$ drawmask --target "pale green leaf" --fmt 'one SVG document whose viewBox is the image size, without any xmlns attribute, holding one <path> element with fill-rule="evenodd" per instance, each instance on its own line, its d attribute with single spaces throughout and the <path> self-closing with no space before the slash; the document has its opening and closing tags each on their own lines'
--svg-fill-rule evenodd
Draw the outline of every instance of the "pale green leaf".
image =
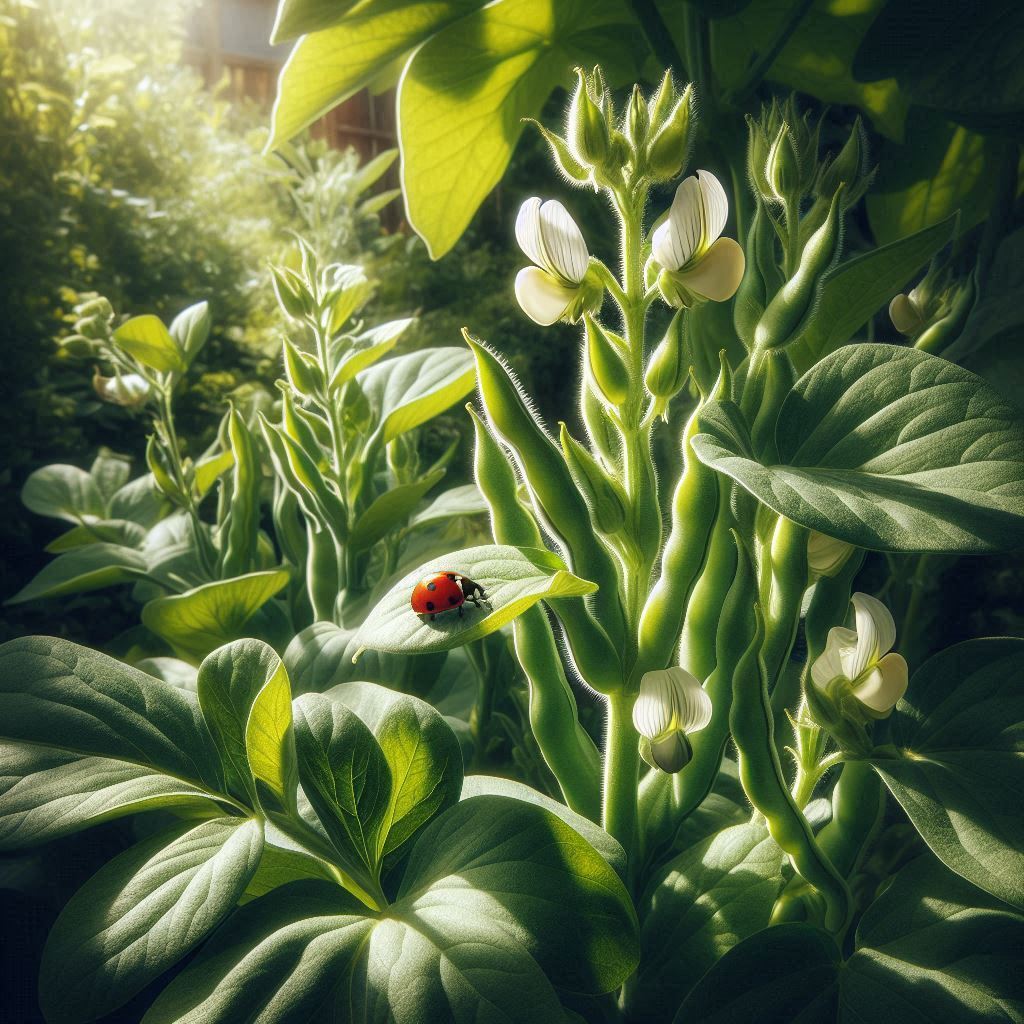
<svg viewBox="0 0 1024 1024">
<path fill-rule="evenodd" d="M 217 647 L 242 636 L 246 624 L 259 609 L 285 586 L 289 579 L 288 569 L 255 572 L 226 580 L 206 583 L 184 593 L 154 599 L 146 604 L 142 611 L 142 621 L 150 629 L 165 640 L 186 658 L 200 660 Z"/>
<path fill-rule="evenodd" d="M 233 466 L 235 461 L 234 453 L 228 449 L 199 461 L 195 467 L 194 486 L 200 498 L 206 494 L 221 475 Z"/>
<path fill-rule="evenodd" d="M 562 597 L 578 597 L 594 592 L 597 586 L 570 573 L 557 555 L 545 550 L 486 545 L 451 553 L 442 559 L 423 564 L 398 581 L 378 604 L 358 632 L 355 641 L 360 648 L 418 654 L 461 646 L 495 631 L 541 600 Z M 436 618 L 415 613 L 410 605 L 413 588 L 421 580 L 439 572 L 461 573 L 483 587 L 490 606 L 477 607 L 468 601 L 461 616 L 454 608 L 438 614 Z"/>
<path fill-rule="evenodd" d="M 5 603 L 17 604 L 29 601 L 97 590 L 136 579 L 144 575 L 147 569 L 147 558 L 140 552 L 116 543 L 97 542 L 86 546 L 75 547 L 60 555 L 46 566 L 27 584 Z"/>
<path fill-rule="evenodd" d="M 122 488 L 128 481 L 131 473 L 131 458 L 116 455 L 103 447 L 98 454 L 90 467 L 89 474 L 94 480 L 104 502 L 108 504 L 116 492 Z"/>
<path fill-rule="evenodd" d="M 458 517 L 483 515 L 489 513 L 489 507 L 475 482 L 446 490 L 436 498 L 426 507 L 412 516 L 409 522 L 410 529 L 433 525 L 438 523 L 445 524 Z"/>
<path fill-rule="evenodd" d="M 405 525 L 411 514 L 426 493 L 436 485 L 444 475 L 445 471 L 440 469 L 426 475 L 417 481 L 392 487 L 378 496 L 356 520 L 349 535 L 348 542 L 354 551 L 363 551 L 397 529 Z"/>
<path fill-rule="evenodd" d="M 170 325 L 169 332 L 178 345 L 186 361 L 189 365 L 205 344 L 209 336 L 212 322 L 208 302 L 204 301 L 188 307 L 176 316 Z"/>
<path fill-rule="evenodd" d="M 104 543 L 133 548 L 139 547 L 145 539 L 146 531 L 144 527 L 136 523 L 125 520 L 109 519 L 111 520 L 97 520 L 76 526 L 49 543 L 45 549 L 48 553 L 58 554 L 96 543 Z"/>
<path fill-rule="evenodd" d="M 88 473 L 75 466 L 55 464 L 34 471 L 25 482 L 21 494 L 22 503 L 31 511 L 39 515 L 63 519 L 76 524 L 93 519 L 102 519 L 107 517 L 106 502 L 95 479 Z"/>
<path fill-rule="evenodd" d="M 113 332 L 113 340 L 122 349 L 147 367 L 162 372 L 183 372 L 188 368 L 180 347 L 161 320 L 156 316 L 148 314 L 131 318 Z"/>
</svg>

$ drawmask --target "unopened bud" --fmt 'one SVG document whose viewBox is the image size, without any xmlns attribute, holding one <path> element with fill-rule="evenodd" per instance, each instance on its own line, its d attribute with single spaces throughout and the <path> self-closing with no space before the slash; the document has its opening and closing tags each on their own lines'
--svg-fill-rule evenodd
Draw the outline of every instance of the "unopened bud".
<svg viewBox="0 0 1024 1024">
<path fill-rule="evenodd" d="M 800 166 L 789 127 L 783 123 L 770 148 L 765 168 L 765 177 L 775 198 L 781 202 L 800 193 Z"/>
<path fill-rule="evenodd" d="M 818 188 L 819 194 L 829 199 L 843 183 L 852 188 L 864 172 L 865 139 L 863 126 L 860 118 L 858 117 L 846 142 L 834 160 L 826 166 L 820 177 Z"/>
<path fill-rule="evenodd" d="M 688 160 L 691 141 L 691 129 L 693 105 L 693 86 L 689 85 L 662 124 L 652 119 L 652 135 L 647 154 L 647 167 L 652 177 L 661 181 L 668 181 L 678 176 L 684 169 Z"/>
<path fill-rule="evenodd" d="M 604 534 L 613 535 L 622 529 L 625 523 L 626 511 L 626 498 L 618 483 L 604 471 L 596 459 L 568 433 L 565 423 L 560 423 L 560 441 L 566 463 L 573 479 L 591 510 L 595 525 Z"/>
<path fill-rule="evenodd" d="M 664 337 L 651 356 L 645 375 L 645 384 L 653 397 L 666 401 L 676 395 L 685 384 L 689 372 L 684 357 L 684 346 L 685 314 L 681 309 L 674 316 Z"/>
<path fill-rule="evenodd" d="M 650 123 L 650 118 L 647 104 L 638 85 L 634 85 L 627 110 L 626 117 L 626 137 L 638 161 L 643 159 L 646 140 Z"/>
<path fill-rule="evenodd" d="M 577 160 L 585 165 L 596 166 L 603 164 L 609 155 L 610 145 L 608 124 L 601 106 L 601 100 L 592 95 L 586 76 L 582 68 L 577 68 L 578 83 L 571 102 L 568 117 L 568 142 Z"/>
<path fill-rule="evenodd" d="M 584 315 L 585 326 L 587 358 L 592 377 L 609 403 L 616 406 L 624 404 L 628 397 L 630 388 L 630 374 L 621 354 L 622 342 L 615 339 L 588 313 Z"/>
</svg>

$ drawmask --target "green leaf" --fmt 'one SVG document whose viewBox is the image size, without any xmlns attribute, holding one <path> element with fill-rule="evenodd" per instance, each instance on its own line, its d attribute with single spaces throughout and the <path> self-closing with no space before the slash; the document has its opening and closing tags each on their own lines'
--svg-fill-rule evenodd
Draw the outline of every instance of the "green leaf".
<svg viewBox="0 0 1024 1024">
<path fill-rule="evenodd" d="M 146 531 L 141 525 L 125 520 L 98 520 L 76 526 L 49 543 L 45 549 L 48 553 L 59 554 L 96 543 L 105 543 L 123 547 L 138 548 L 145 539 Z"/>
<path fill-rule="evenodd" d="M 810 925 L 790 923 L 760 931 L 736 945 L 719 960 L 697 984 L 679 1008 L 673 1024 L 762 1024 L 768 1020 L 790 1024 L 835 1024 L 839 977 L 842 961 L 834 940 L 830 935 Z M 867 1020 L 883 1020 L 872 1011 Z"/>
<path fill-rule="evenodd" d="M 402 181 L 410 223 L 426 243 L 431 257 L 437 260 L 449 251 L 465 230 L 482 201 L 502 178 L 527 117 L 536 117 L 553 89 L 567 83 L 572 64 L 594 59 L 594 34 L 610 25 L 621 24 L 624 31 L 635 31 L 618 3 L 596 0 L 504 0 L 499 4 L 489 4 L 440 30 L 415 51 L 400 81 L 398 101 L 399 129 L 402 151 Z"/>
<path fill-rule="evenodd" d="M 198 674 L 198 700 L 220 754 L 229 789 L 252 806 L 263 806 L 270 813 L 294 807 L 297 767 L 293 734 L 290 684 L 284 665 L 271 647 L 257 640 L 246 639 L 224 645 L 204 659 Z"/>
<path fill-rule="evenodd" d="M 104 519 L 107 515 L 106 501 L 95 479 L 83 470 L 71 465 L 55 464 L 34 471 L 25 482 L 21 494 L 21 501 L 29 510 L 39 515 L 63 519 L 76 524 L 93 519 Z"/>
<path fill-rule="evenodd" d="M 89 474 L 95 482 L 104 502 L 109 503 L 115 493 L 123 487 L 129 480 L 131 469 L 131 462 L 129 458 L 115 455 L 105 448 L 100 450 L 90 467 Z"/>
<path fill-rule="evenodd" d="M 278 6 L 276 17 L 271 36 L 271 42 L 277 44 L 308 33 L 313 33 L 342 21 L 350 9 L 358 5 L 358 0 L 282 0 Z"/>
<path fill-rule="evenodd" d="M 147 473 L 124 485 L 111 499 L 109 513 L 110 518 L 128 520 L 136 523 L 148 529 L 156 525 L 167 513 L 169 506 L 166 498 L 157 490 L 153 476 Z"/>
<path fill-rule="evenodd" d="M 363 333 L 356 339 L 361 345 L 342 356 L 330 379 L 329 390 L 332 394 L 357 375 L 375 363 L 394 348 L 403 333 L 415 322 L 414 317 L 383 324 Z"/>
<path fill-rule="evenodd" d="M 987 216 L 993 189 L 997 187 L 997 166 L 985 138 L 927 111 L 917 111 L 908 123 L 907 138 L 900 144 L 886 140 L 882 145 L 878 157 L 880 168 L 878 176 L 866 198 L 870 226 L 877 242 L 883 244 L 894 242 L 907 235 L 938 223 L 960 212 L 959 233 L 968 231 Z"/>
<path fill-rule="evenodd" d="M 929 260 L 952 239 L 957 221 L 954 215 L 936 225 L 851 259 L 833 270 L 823 282 L 820 300 L 808 329 L 797 343 L 787 349 L 800 373 L 846 342 L 884 305 L 903 289 Z"/>
<path fill-rule="evenodd" d="M 783 887 L 782 854 L 763 824 L 747 823 L 726 828 L 674 858 L 652 882 L 641 904 L 641 965 L 629 990 L 629 1017 L 643 1022 L 668 1020 L 680 1002 L 708 969 L 726 952 L 743 939 L 766 927 L 776 900 Z"/>
<path fill-rule="evenodd" d="M 187 364 L 191 364 L 195 357 L 204 346 L 209 336 L 211 328 L 211 319 L 208 302 L 204 301 L 188 307 L 176 316 L 170 325 L 169 332 L 183 354 Z"/>
<path fill-rule="evenodd" d="M 411 483 L 397 485 L 379 495 L 360 515 L 353 525 L 348 542 L 354 551 L 364 551 L 393 531 L 404 525 L 425 494 L 437 484 L 445 474 L 444 469 L 438 469 Z"/>
<path fill-rule="evenodd" d="M 475 366 L 472 354 L 463 348 L 443 347 L 406 354 L 371 367 L 359 375 L 359 382 L 379 423 L 376 434 L 384 444 L 431 419 L 465 396 L 475 385 Z"/>
<path fill-rule="evenodd" d="M 113 340 L 122 349 L 147 367 L 162 372 L 184 372 L 188 367 L 178 344 L 160 319 L 153 315 L 142 315 L 130 319 L 114 331 Z"/>
<path fill-rule="evenodd" d="M 483 515 L 489 513 L 489 506 L 475 483 L 447 489 L 426 507 L 412 516 L 408 524 L 410 529 L 433 525 L 437 523 L 446 524 L 451 520 L 459 517 Z"/>
<path fill-rule="evenodd" d="M 1011 1024 L 1024 1014 L 1024 976 L 1020 969 L 1020 951 L 1024 946 L 1024 919 L 981 893 L 925 855 L 904 868 L 889 887 L 867 910 L 857 928 L 857 950 L 842 969 L 840 1022 L 854 1024 L 867 1020 L 898 1020 L 902 1024 L 930 1024 L 937 1021 L 977 1024 L 999 1021 Z"/>
<path fill-rule="evenodd" d="M 556 554 L 545 550 L 486 545 L 454 552 L 442 559 L 423 564 L 398 581 L 378 604 L 358 632 L 355 641 L 359 647 L 391 652 L 416 653 L 445 650 L 464 645 L 496 631 L 542 599 L 582 596 L 595 591 L 597 586 L 570 573 Z M 477 608 L 470 603 L 462 616 L 452 609 L 434 619 L 414 612 L 411 606 L 412 589 L 421 580 L 438 572 L 460 573 L 483 587 L 490 606 Z"/>
<path fill-rule="evenodd" d="M 346 14 L 349 3 L 341 10 L 344 20 L 340 25 L 327 29 L 322 19 L 317 27 L 324 30 L 311 31 L 296 43 L 281 73 L 273 115 L 272 136 L 267 148 L 278 148 L 332 108 L 368 85 L 387 66 L 407 54 L 444 25 L 480 7 L 484 0 L 420 0 L 412 4 L 405 0 L 378 0 L 351 14 Z M 300 34 L 279 19 L 274 38 L 277 42 Z M 317 19 L 300 21 L 289 18 L 292 24 L 317 24 Z M 339 12 L 339 6 L 331 2 L 331 18 Z"/>
<path fill-rule="evenodd" d="M 1024 8 L 1014 0 L 991 0 L 968 11 L 957 5 L 936 5 L 925 0 L 891 0 L 877 18 L 857 51 L 853 71 L 862 82 L 895 77 L 912 103 L 946 112 L 949 116 L 988 130 L 1018 130 L 1024 122 L 1024 74 L 1020 59 L 1024 50 Z"/>
<path fill-rule="evenodd" d="M 1019 686 L 1024 667 L 1024 640 L 1007 638 L 967 641 L 942 651 L 924 664 L 914 675 L 892 718 L 892 738 L 899 755 L 887 757 L 883 749 L 875 753 L 872 764 L 934 852 L 947 866 L 980 887 L 1019 908 L 1024 908 L 1024 824 L 1015 798 L 1024 788 L 1024 693 Z"/>
<path fill-rule="evenodd" d="M 709 404 L 701 415 L 701 431 L 691 443 L 701 461 L 733 478 L 772 509 L 800 524 L 867 549 L 890 551 L 988 551 L 1019 546 L 1024 536 L 1024 431 L 1019 412 L 1003 401 L 981 378 L 941 358 L 912 349 L 878 344 L 841 347 L 802 376 L 782 405 L 775 433 L 780 462 L 766 466 L 755 457 L 739 409 L 730 402 Z"/>
<path fill-rule="evenodd" d="M 4 844 L 13 846 L 70 833 L 97 821 L 168 803 L 206 804 L 206 797 L 217 798 L 223 784 L 220 766 L 195 696 L 99 653 L 62 640 L 30 636 L 0 646 L 0 737 L 8 751 L 17 746 L 0 777 L 0 830 Z"/>
<path fill-rule="evenodd" d="M 199 461 L 195 467 L 194 486 L 200 498 L 206 495 L 219 477 L 233 466 L 235 462 L 235 457 L 232 450 L 228 449 Z"/>
<path fill-rule="evenodd" d="M 135 663 L 135 667 L 144 672 L 172 685 L 195 693 L 197 689 L 198 668 L 177 658 L 159 656 L 143 659 Z"/>
<path fill-rule="evenodd" d="M 465 916 L 496 917 L 503 928 L 528 950 L 554 985 L 576 992 L 597 994 L 614 990 L 634 970 L 637 960 L 635 915 L 628 894 L 608 862 L 569 825 L 545 808 L 503 796 L 482 795 L 463 800 L 433 821 L 420 836 L 411 853 L 399 893 L 399 903 L 412 909 L 446 907 Z"/>
<path fill-rule="evenodd" d="M 289 583 L 289 572 L 285 568 L 251 573 L 230 579 L 202 584 L 185 593 L 153 599 L 142 608 L 142 621 L 146 626 L 169 643 L 186 659 L 200 660 L 217 647 L 243 635 L 245 626 L 256 611 Z"/>
<path fill-rule="evenodd" d="M 143 553 L 119 544 L 98 542 L 81 547 L 75 547 L 50 562 L 24 587 L 4 603 L 11 605 L 28 601 L 96 590 L 137 579 L 145 574 L 148 562 Z"/>
<path fill-rule="evenodd" d="M 380 860 L 408 842 L 436 815 L 458 801 L 463 783 L 463 761 L 458 739 L 438 711 L 422 700 L 369 682 L 355 681 L 335 687 L 324 696 L 342 702 L 356 714 L 372 732 L 383 755 L 391 782 L 385 810 L 377 831 L 376 858 Z"/>
<path fill-rule="evenodd" d="M 121 1006 L 200 943 L 230 913 L 256 871 L 263 845 L 263 827 L 259 820 L 221 817 L 192 827 L 158 835 L 121 854 L 105 866 L 77 892 L 59 916 L 44 948 L 40 981 L 41 1004 L 47 1020 L 55 1024 L 91 1021 Z"/>
<path fill-rule="evenodd" d="M 379 877 L 378 840 L 385 823 L 392 786 L 391 773 L 382 751 L 370 730 L 356 714 L 339 701 L 318 694 L 307 694 L 295 700 L 296 738 L 303 789 L 346 866 L 355 863 L 357 871 L 348 870 L 364 888 L 367 876 L 375 880 Z"/>
<path fill-rule="evenodd" d="M 621 878 L 625 878 L 627 865 L 625 853 L 620 844 L 598 825 L 559 802 L 520 782 L 500 777 L 483 775 L 467 775 L 462 786 L 461 799 L 466 800 L 481 796 L 497 796 L 511 798 L 541 807 L 558 817 L 572 828 L 596 850 Z"/>
</svg>

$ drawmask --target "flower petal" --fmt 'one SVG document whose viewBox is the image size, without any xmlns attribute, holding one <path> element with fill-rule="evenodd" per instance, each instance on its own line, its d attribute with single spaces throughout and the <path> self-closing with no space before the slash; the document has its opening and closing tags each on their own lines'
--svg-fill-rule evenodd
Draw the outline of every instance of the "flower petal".
<svg viewBox="0 0 1024 1024">
<path fill-rule="evenodd" d="M 720 238 L 712 244 L 705 254 L 694 263 L 692 269 L 684 270 L 676 275 L 680 282 L 690 291 L 716 302 L 726 301 L 735 294 L 744 275 L 745 259 L 742 247 L 732 238 Z"/>
<path fill-rule="evenodd" d="M 634 704 L 632 715 L 634 726 L 641 735 L 653 741 L 675 728 L 678 715 L 678 707 L 673 680 L 668 670 L 657 670 L 645 673 L 641 681 L 640 692 Z"/>
<path fill-rule="evenodd" d="M 543 204 L 540 210 L 540 226 L 542 243 L 547 259 L 546 268 L 568 282 L 579 284 L 587 272 L 589 260 L 589 252 L 581 230 L 563 205 L 558 200 L 549 200 Z"/>
<path fill-rule="evenodd" d="M 882 658 L 864 680 L 858 683 L 853 690 L 854 695 L 871 710 L 883 714 L 888 714 L 906 691 L 908 683 L 908 667 L 904 657 L 895 653 L 889 653 Z"/>
<path fill-rule="evenodd" d="M 560 283 L 547 272 L 537 267 L 527 267 L 518 272 L 515 282 L 515 291 L 518 302 L 526 314 L 535 322 L 545 327 L 558 321 L 566 311 L 576 296 L 576 290 Z"/>
<path fill-rule="evenodd" d="M 857 643 L 857 634 L 852 630 L 842 627 L 834 627 L 829 630 L 824 651 L 814 662 L 811 667 L 812 680 L 818 688 L 824 690 L 831 681 L 846 674 L 844 663 L 844 654 L 851 656 L 855 652 Z"/>
<path fill-rule="evenodd" d="M 702 191 L 698 179 L 691 176 L 680 183 L 676 191 L 668 217 L 655 231 L 652 240 L 652 253 L 656 261 L 664 268 L 675 271 L 682 267 L 697 253 L 704 235 L 704 220 Z"/>
<path fill-rule="evenodd" d="M 896 635 L 895 625 L 892 615 L 883 603 L 872 596 L 862 593 L 855 593 L 851 599 L 855 612 L 858 639 L 856 656 L 847 666 L 847 677 L 854 681 L 871 666 L 892 649 Z"/>
<path fill-rule="evenodd" d="M 718 239 L 725 227 L 728 217 L 728 199 L 723 187 L 715 175 L 705 170 L 698 170 L 697 175 L 701 189 L 704 221 L 703 247 L 708 248 Z"/>
<path fill-rule="evenodd" d="M 841 569 L 854 549 L 853 545 L 814 530 L 811 530 L 808 539 L 808 567 L 811 574 L 815 576 L 832 576 Z"/>
<path fill-rule="evenodd" d="M 678 725 L 688 734 L 699 731 L 706 727 L 711 720 L 713 708 L 711 699 L 696 677 L 682 669 L 677 669 L 681 673 L 685 673 L 685 678 L 677 677 L 677 681 L 680 713 Z"/>
<path fill-rule="evenodd" d="M 533 263 L 539 266 L 544 266 L 545 258 L 541 237 L 540 218 L 541 199 L 537 197 L 531 197 L 522 204 L 518 213 L 515 228 L 516 239 L 520 247 Z"/>
</svg>

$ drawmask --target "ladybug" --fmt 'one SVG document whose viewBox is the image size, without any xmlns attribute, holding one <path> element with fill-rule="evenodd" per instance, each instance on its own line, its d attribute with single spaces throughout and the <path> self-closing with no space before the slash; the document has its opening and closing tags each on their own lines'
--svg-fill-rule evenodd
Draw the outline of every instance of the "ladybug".
<svg viewBox="0 0 1024 1024">
<path fill-rule="evenodd" d="M 455 572 L 441 571 L 425 577 L 415 585 L 411 598 L 411 605 L 414 612 L 420 615 L 429 615 L 432 621 L 439 614 L 457 609 L 461 618 L 463 614 L 463 606 L 467 600 L 471 600 L 476 607 L 489 603 L 484 590 L 480 585 L 463 575 Z"/>
</svg>

